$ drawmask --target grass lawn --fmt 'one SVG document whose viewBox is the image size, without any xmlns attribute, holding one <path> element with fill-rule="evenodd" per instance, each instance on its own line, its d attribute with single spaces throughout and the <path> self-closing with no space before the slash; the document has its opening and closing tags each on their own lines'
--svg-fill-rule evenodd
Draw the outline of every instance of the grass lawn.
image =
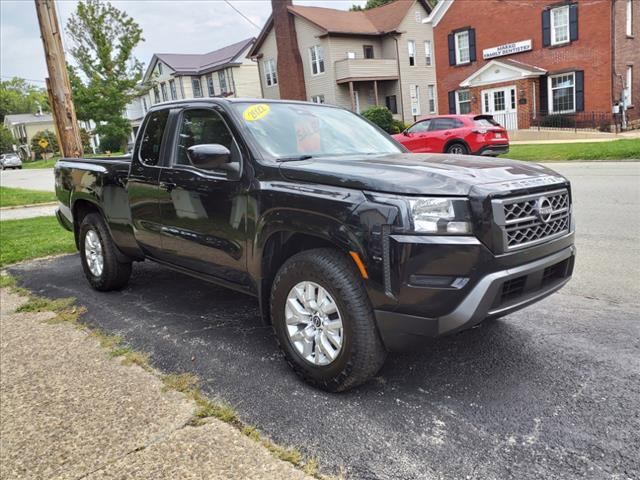
<svg viewBox="0 0 640 480">
<path fill-rule="evenodd" d="M 31 190 L 5 187 L 0 187 L 0 207 L 5 207 L 41 203 L 52 202 L 56 200 L 55 192 L 48 192 Z"/>
<path fill-rule="evenodd" d="M 501 156 L 502 157 L 520 160 L 541 161 L 596 160 L 613 160 L 640 159 L 640 139 L 626 139 L 607 142 L 541 144 L 533 144 L 511 145 L 509 153 Z"/>
<path fill-rule="evenodd" d="M 52 168 L 55 164 L 59 157 L 55 157 L 45 160 L 39 160 L 27 162 L 23 162 L 23 168 L 26 169 Z"/>
<path fill-rule="evenodd" d="M 35 258 L 62 253 L 74 252 L 76 250 L 73 234 L 60 226 L 55 217 L 39 217 L 28 219 L 0 221 L 0 268 L 12 263 Z"/>
<path fill-rule="evenodd" d="M 61 157 L 54 157 L 47 160 L 40 160 L 27 162 L 23 162 L 23 168 L 27 169 L 48 168 L 53 168 L 56 162 Z M 124 155 L 124 152 L 113 152 L 109 155 L 103 154 L 88 154 L 84 155 L 84 158 L 107 157 L 115 157 Z"/>
</svg>

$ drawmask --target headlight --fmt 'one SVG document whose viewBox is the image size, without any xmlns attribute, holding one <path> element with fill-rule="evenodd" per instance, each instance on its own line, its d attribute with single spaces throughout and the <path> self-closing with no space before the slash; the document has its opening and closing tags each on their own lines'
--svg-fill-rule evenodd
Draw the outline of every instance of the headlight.
<svg viewBox="0 0 640 480">
<path fill-rule="evenodd" d="M 469 216 L 469 208 L 466 200 L 460 199 L 438 198 L 426 198 L 411 198 L 407 199 L 412 226 L 412 231 L 423 233 L 466 235 L 471 234 L 471 226 Z"/>
</svg>

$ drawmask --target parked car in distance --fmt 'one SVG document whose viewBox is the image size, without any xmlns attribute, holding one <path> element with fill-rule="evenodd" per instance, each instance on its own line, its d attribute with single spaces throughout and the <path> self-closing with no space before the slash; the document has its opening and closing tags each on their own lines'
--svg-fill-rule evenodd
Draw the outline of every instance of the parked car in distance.
<svg viewBox="0 0 640 480">
<path fill-rule="evenodd" d="M 74 233 L 86 279 L 97 291 L 123 289 L 130 278 L 133 262 L 146 260 L 256 297 L 265 323 L 272 325 L 279 345 L 292 368 L 308 383 L 330 391 L 347 390 L 370 379 L 381 368 L 387 352 L 421 345 L 427 337 L 437 337 L 473 327 L 487 318 L 501 317 L 544 298 L 566 285 L 572 274 L 575 252 L 570 181 L 545 166 L 512 160 L 436 154 L 412 154 L 362 117 L 337 107 L 302 102 L 211 98 L 158 104 L 149 109 L 139 131 L 132 154 L 126 157 L 62 159 L 54 166 L 59 223 Z M 191 295 L 177 286 L 166 295 Z"/>
<path fill-rule="evenodd" d="M 18 155 L 14 153 L 8 153 L 0 155 L 0 169 L 2 170 L 11 168 L 14 169 L 22 169 L 22 162 Z"/>
<path fill-rule="evenodd" d="M 492 115 L 471 115 L 440 115 L 426 118 L 417 122 L 401 133 L 392 136 L 413 153 L 436 153 L 467 154 L 487 156 L 495 156 L 509 152 L 509 139 L 506 129 L 496 122 Z"/>
</svg>

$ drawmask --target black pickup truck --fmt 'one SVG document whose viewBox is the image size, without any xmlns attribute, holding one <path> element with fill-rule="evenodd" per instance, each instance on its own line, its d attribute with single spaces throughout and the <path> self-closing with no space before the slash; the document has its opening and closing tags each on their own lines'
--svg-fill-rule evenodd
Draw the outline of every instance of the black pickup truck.
<svg viewBox="0 0 640 480">
<path fill-rule="evenodd" d="M 150 260 L 187 274 L 256 296 L 265 322 L 271 324 L 284 355 L 296 372 L 311 384 L 330 391 L 342 391 L 368 380 L 380 369 L 388 351 L 415 347 L 421 339 L 459 332 L 492 317 L 500 317 L 539 300 L 561 288 L 571 278 L 575 253 L 570 182 L 550 169 L 531 163 L 468 156 L 412 154 L 362 117 L 336 107 L 289 101 L 210 99 L 167 103 L 154 106 L 146 115 L 130 157 L 114 159 L 60 159 L 55 168 L 59 223 L 74 232 L 86 278 L 95 289 L 107 291 L 126 286 L 134 261 Z"/>
</svg>

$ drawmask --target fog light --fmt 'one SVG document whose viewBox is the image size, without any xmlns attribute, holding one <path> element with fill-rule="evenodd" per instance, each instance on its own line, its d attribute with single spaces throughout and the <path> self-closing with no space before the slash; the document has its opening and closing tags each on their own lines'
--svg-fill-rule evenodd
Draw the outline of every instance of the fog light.
<svg viewBox="0 0 640 480">
<path fill-rule="evenodd" d="M 453 221 L 455 222 L 448 222 L 446 225 L 446 229 L 447 233 L 458 234 L 466 234 L 471 232 L 470 224 L 467 222 Z"/>
</svg>

